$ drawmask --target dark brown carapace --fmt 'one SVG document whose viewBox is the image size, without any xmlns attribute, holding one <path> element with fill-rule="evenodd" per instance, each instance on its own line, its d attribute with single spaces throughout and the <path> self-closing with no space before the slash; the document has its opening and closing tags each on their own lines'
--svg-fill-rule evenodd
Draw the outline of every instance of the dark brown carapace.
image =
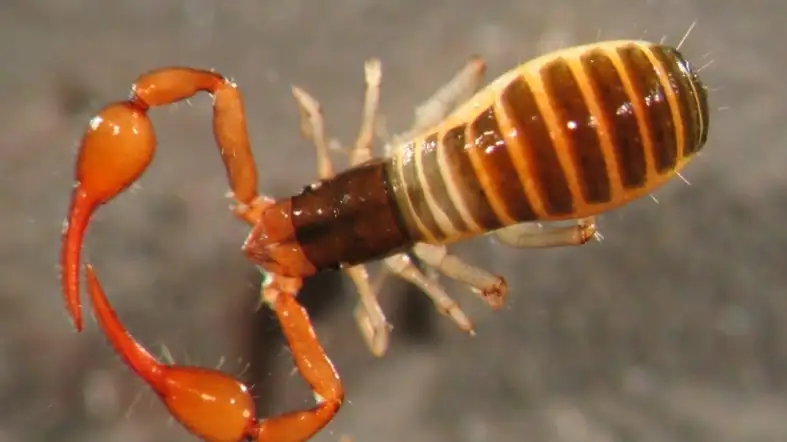
<svg viewBox="0 0 787 442">
<path fill-rule="evenodd" d="M 380 356 L 387 348 L 388 327 L 363 264 L 378 259 L 393 273 L 421 287 L 442 312 L 467 331 L 473 331 L 469 319 L 433 278 L 426 277 L 409 259 L 409 253 L 449 277 L 466 283 L 494 308 L 501 306 L 507 290 L 503 279 L 448 254 L 444 245 L 469 237 L 493 232 L 501 242 L 518 247 L 547 247 L 585 244 L 595 233 L 595 216 L 649 193 L 675 175 L 706 142 L 709 124 L 706 88 L 676 49 L 646 42 L 625 40 L 596 43 L 553 52 L 512 69 L 478 92 L 485 64 L 476 57 L 453 79 L 417 109 L 415 122 L 407 134 L 390 143 L 387 156 L 373 159 L 371 151 L 380 80 L 380 63 L 372 59 L 366 66 L 367 89 L 362 128 L 351 154 L 352 169 L 333 174 L 319 104 L 300 88 L 292 89 L 302 111 L 302 131 L 317 147 L 321 180 L 288 199 L 274 200 L 257 194 L 257 176 L 248 140 L 242 100 L 236 85 L 214 72 L 185 68 L 168 68 L 145 74 L 135 82 L 130 100 L 109 105 L 93 118 L 82 141 L 62 252 L 63 289 L 68 309 L 79 331 L 83 327 L 78 283 L 81 247 L 86 228 L 94 210 L 124 190 L 142 174 L 153 157 L 156 140 L 147 112 L 150 107 L 170 104 L 204 90 L 214 96 L 214 131 L 231 187 L 235 215 L 253 227 L 242 250 L 266 275 L 261 298 L 277 314 L 299 371 L 313 388 L 317 402 L 315 408 L 257 420 L 252 399 L 243 383 L 215 370 L 159 363 L 128 334 L 107 301 L 91 266 L 87 264 L 87 283 L 97 318 L 113 347 L 154 390 L 178 420 L 195 434 L 208 441 L 306 441 L 326 425 L 340 408 L 344 393 L 338 376 L 316 338 L 307 314 L 295 298 L 304 278 L 324 269 L 342 268 L 352 279 L 361 294 L 355 317 L 371 350 Z M 540 221 L 574 220 L 569 226 L 541 226 Z"/>
</svg>

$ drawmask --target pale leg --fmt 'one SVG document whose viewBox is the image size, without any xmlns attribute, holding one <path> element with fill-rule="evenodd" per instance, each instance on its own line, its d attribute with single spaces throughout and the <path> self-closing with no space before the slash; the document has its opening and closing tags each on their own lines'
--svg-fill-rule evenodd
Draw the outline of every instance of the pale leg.
<svg viewBox="0 0 787 442">
<path fill-rule="evenodd" d="M 381 63 L 375 59 L 369 59 L 365 65 L 366 88 L 362 123 L 353 149 L 348 152 L 336 141 L 328 142 L 325 136 L 323 119 L 319 103 L 300 88 L 292 88 L 300 107 L 302 120 L 301 129 L 305 137 L 313 142 L 318 151 L 318 168 L 321 178 L 328 178 L 334 174 L 329 155 L 329 149 L 344 151 L 350 155 L 350 163 L 354 166 L 371 159 L 376 123 L 381 77 Z M 486 64 L 478 57 L 472 59 L 446 84 L 437 91 L 427 100 L 417 107 L 413 124 L 406 134 L 411 135 L 438 123 L 456 106 L 474 94 L 481 85 Z M 355 284 L 360 296 L 360 303 L 355 310 L 355 317 L 362 334 L 373 354 L 381 356 L 387 349 L 390 328 L 376 298 L 376 290 L 372 288 L 365 267 L 360 265 L 345 269 Z M 397 254 L 384 260 L 385 268 L 400 277 L 416 285 L 430 297 L 441 312 L 450 318 L 463 330 L 472 332 L 472 325 L 465 314 L 434 278 L 427 277 L 412 263 L 406 254 Z M 491 293 L 490 287 L 502 279 L 477 271 L 474 281 L 484 289 Z M 488 300 L 495 297 L 489 295 Z M 455 267 L 449 266 L 449 271 Z"/>
<path fill-rule="evenodd" d="M 343 271 L 349 276 L 358 290 L 360 301 L 355 310 L 356 320 L 365 342 L 375 356 L 382 356 L 388 348 L 390 327 L 369 282 L 368 274 L 363 264 L 346 268 Z M 304 136 L 314 144 L 318 152 L 318 170 L 321 179 L 330 178 L 334 173 L 330 156 L 329 147 L 325 134 L 322 114 L 319 103 L 302 89 L 294 87 L 293 92 L 301 111 L 301 129 Z M 371 61 L 366 63 L 367 88 L 364 115 L 364 126 L 373 127 L 379 92 L 380 74 L 379 62 Z M 364 162 L 366 156 L 371 157 L 372 131 L 362 128 L 355 148 L 351 154 L 355 162 Z"/>
<path fill-rule="evenodd" d="M 481 58 L 474 57 L 448 82 L 437 90 L 432 96 L 417 106 L 412 126 L 407 132 L 392 139 L 385 149 L 390 150 L 398 140 L 405 139 L 439 123 L 456 107 L 476 93 L 482 83 L 485 64 Z M 460 307 L 445 291 L 436 278 L 427 276 L 414 264 L 406 254 L 399 254 L 383 260 L 387 269 L 396 275 L 414 284 L 433 300 L 439 311 L 449 317 L 461 329 L 472 333 L 472 324 Z M 487 299 L 500 298 L 493 294 L 494 288 L 505 287 L 503 280 L 478 269 L 473 280 L 490 294 Z M 414 254 L 432 267 L 435 260 L 424 259 L 419 252 L 421 245 L 416 245 L 413 250 Z M 427 258 L 431 258 L 435 254 L 427 254 Z M 452 257 L 451 262 L 459 260 Z"/>
<path fill-rule="evenodd" d="M 358 265 L 344 269 L 345 273 L 350 277 L 357 289 L 360 299 L 359 303 L 354 310 L 354 317 L 364 339 L 372 354 L 378 357 L 383 356 L 387 350 L 389 343 L 389 334 L 391 327 L 386 320 L 385 315 L 379 303 L 376 295 L 376 291 L 372 289 L 366 267 L 362 265 Z"/>
<path fill-rule="evenodd" d="M 445 291 L 436 279 L 426 277 L 412 262 L 407 254 L 398 254 L 384 259 L 384 263 L 388 270 L 397 276 L 415 285 L 431 298 L 439 312 L 450 318 L 459 328 L 474 335 L 473 326 L 470 320 L 457 304 Z"/>
<path fill-rule="evenodd" d="M 350 153 L 350 164 L 353 166 L 363 163 L 372 159 L 373 153 L 373 145 L 379 101 L 381 77 L 381 62 L 377 59 L 371 59 L 366 61 L 365 66 L 365 74 L 366 88 L 365 92 L 363 113 L 361 126 L 353 149 Z"/>
<path fill-rule="evenodd" d="M 557 227 L 544 226 L 538 223 L 531 222 L 514 225 L 497 230 L 494 234 L 502 243 L 519 248 L 542 248 L 579 245 L 585 244 L 592 238 L 599 235 L 596 230 L 594 216 L 577 220 L 575 224 L 569 226 Z"/>
<path fill-rule="evenodd" d="M 442 86 L 431 96 L 416 107 L 413 122 L 410 128 L 403 133 L 394 136 L 384 135 L 386 142 L 385 151 L 387 155 L 399 142 L 406 140 L 431 127 L 436 125 L 449 115 L 451 111 L 471 97 L 479 90 L 484 79 L 485 63 L 481 57 L 472 57 L 454 77 Z M 380 131 L 385 132 L 382 128 Z"/>
<path fill-rule="evenodd" d="M 438 123 L 456 106 L 470 97 L 479 89 L 486 64 L 478 57 L 470 60 L 456 75 L 416 109 L 412 127 L 408 132 L 412 134 Z M 432 299 L 439 311 L 453 320 L 461 330 L 472 332 L 472 324 L 465 314 L 438 283 L 436 279 L 427 277 L 414 265 L 406 254 L 398 254 L 384 260 L 385 267 L 398 276 L 416 285 Z M 379 98 L 379 89 L 381 78 L 381 63 L 375 59 L 365 62 L 366 89 L 362 124 L 354 148 L 350 153 L 351 165 L 357 165 L 372 158 L 372 149 Z M 369 288 L 368 278 L 364 269 L 363 283 L 358 287 L 362 294 L 362 302 L 368 316 L 370 307 L 380 311 L 379 302 L 366 301 L 374 298 L 377 291 Z M 359 325 L 367 338 L 373 329 L 370 318 L 365 317 L 364 310 L 357 308 L 355 314 Z M 477 271 L 478 277 L 484 279 L 478 283 L 489 282 L 488 278 L 482 278 L 482 271 Z M 496 278 L 493 287 L 499 287 L 500 278 Z M 486 286 L 486 293 L 491 293 L 492 289 Z M 368 292 L 368 296 L 364 296 L 363 292 Z M 488 299 L 496 297 L 491 294 Z"/>
<path fill-rule="evenodd" d="M 407 131 L 411 135 L 438 123 L 456 106 L 474 94 L 482 83 L 485 63 L 478 57 L 472 59 L 446 84 L 437 91 L 428 99 L 417 107 L 412 127 Z M 407 254 L 397 254 L 384 260 L 385 268 L 400 277 L 417 286 L 431 298 L 440 312 L 452 319 L 460 329 L 472 332 L 472 324 L 466 315 L 444 290 L 436 279 L 425 276 L 412 262 Z M 365 95 L 363 119 L 359 134 L 351 154 L 351 165 L 356 165 L 372 158 L 372 146 L 376 124 L 376 118 L 379 101 L 379 89 L 381 78 L 381 66 L 379 60 L 368 60 L 365 66 L 365 73 L 367 86 Z M 378 288 L 368 289 L 368 278 L 364 278 L 363 283 L 359 288 L 362 293 L 368 290 L 368 297 L 361 296 L 367 315 L 372 303 L 366 299 L 375 297 Z M 365 316 L 363 309 L 356 308 L 356 319 L 368 340 L 371 320 Z M 374 306 L 379 310 L 379 303 L 375 301 Z"/>
<path fill-rule="evenodd" d="M 479 57 L 472 57 L 452 79 L 437 90 L 432 96 L 416 107 L 413 125 L 408 132 L 412 134 L 425 130 L 443 120 L 451 111 L 470 98 L 478 91 L 483 80 L 485 69 L 485 61 Z"/>
<path fill-rule="evenodd" d="M 452 255 L 448 254 L 446 247 L 431 244 L 419 243 L 413 249 L 414 254 L 426 264 L 436 269 L 445 275 L 470 286 L 475 292 L 479 293 L 492 308 L 497 309 L 503 305 L 507 292 L 507 286 L 502 277 L 489 273 L 483 269 L 464 262 Z M 579 245 L 587 243 L 590 239 L 597 235 L 594 217 L 579 219 L 572 226 L 556 227 L 545 227 L 538 223 L 530 222 L 509 226 L 493 232 L 501 242 L 514 247 L 523 248 L 540 248 Z"/>
<path fill-rule="evenodd" d="M 448 253 L 445 246 L 422 243 L 413 246 L 413 253 L 423 262 L 446 276 L 469 285 L 472 290 L 480 295 L 491 308 L 498 309 L 503 305 L 507 292 L 507 286 L 505 280 L 500 276 L 492 274 L 483 269 L 464 262 L 457 257 Z"/>
</svg>

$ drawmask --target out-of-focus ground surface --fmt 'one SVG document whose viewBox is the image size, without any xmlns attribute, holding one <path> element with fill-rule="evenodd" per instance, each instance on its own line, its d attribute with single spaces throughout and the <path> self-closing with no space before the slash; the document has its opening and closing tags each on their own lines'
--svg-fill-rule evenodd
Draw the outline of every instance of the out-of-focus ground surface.
<svg viewBox="0 0 787 442">
<path fill-rule="evenodd" d="M 600 219 L 605 241 L 579 248 L 519 251 L 482 239 L 452 248 L 458 255 L 507 276 L 512 293 L 506 310 L 493 314 L 461 286 L 448 285 L 477 324 L 475 339 L 460 333 L 403 283 L 391 283 L 382 297 L 395 329 L 390 353 L 376 361 L 363 346 L 352 319 L 354 288 L 337 274 L 313 280 L 305 297 L 314 314 L 319 335 L 345 380 L 348 401 L 336 419 L 316 440 L 333 442 L 346 433 L 358 442 L 485 441 L 669 441 L 758 442 L 787 440 L 787 195 L 787 140 L 783 2 L 681 1 L 462 1 L 444 2 L 351 0 L 346 2 L 169 0 L 165 1 L 29 0 L 0 3 L 0 222 L 0 441 L 189 441 L 195 439 L 171 421 L 154 396 L 117 360 L 89 318 L 85 334 L 74 334 L 62 308 L 56 263 L 59 235 L 71 187 L 74 145 L 92 112 L 105 102 L 125 97 L 135 75 L 157 66 L 175 64 L 212 67 L 234 78 L 242 87 L 263 190 L 282 196 L 315 179 L 313 148 L 300 138 L 289 84 L 300 84 L 323 101 L 330 133 L 351 142 L 360 117 L 363 59 L 378 55 L 384 62 L 383 110 L 392 129 L 405 129 L 413 108 L 475 52 L 487 58 L 490 78 L 526 59 L 559 47 L 602 39 L 643 37 L 677 43 L 694 20 L 699 22 L 682 49 L 697 66 L 715 62 L 701 72 L 711 89 L 712 131 L 705 153 L 684 172 L 691 186 L 677 179 L 655 194 L 659 204 L 648 198 Z M 88 237 L 87 250 L 117 311 L 136 336 L 158 353 L 164 343 L 177 360 L 223 367 L 255 385 L 262 415 L 312 403 L 267 312 L 254 313 L 258 275 L 238 251 L 247 231 L 227 213 L 226 183 L 210 130 L 210 98 L 204 97 L 152 113 L 162 148 L 139 186 L 99 212 Z"/>
</svg>

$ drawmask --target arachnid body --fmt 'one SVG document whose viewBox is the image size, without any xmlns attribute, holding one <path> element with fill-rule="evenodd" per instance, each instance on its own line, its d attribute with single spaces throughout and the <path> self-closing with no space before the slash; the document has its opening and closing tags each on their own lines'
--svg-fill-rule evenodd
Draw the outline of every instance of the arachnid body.
<svg viewBox="0 0 787 442">
<path fill-rule="evenodd" d="M 93 118 L 82 140 L 62 252 L 63 289 L 68 310 L 80 331 L 82 322 L 78 283 L 82 239 L 93 211 L 133 184 L 153 158 L 156 141 L 147 111 L 151 107 L 169 104 L 203 91 L 214 95 L 214 131 L 232 191 L 233 213 L 253 227 L 242 249 L 267 275 L 261 298 L 277 315 L 298 369 L 314 390 L 316 407 L 265 419 L 256 418 L 252 399 L 242 383 L 216 370 L 159 363 L 127 333 L 104 296 L 91 266 L 87 264 L 87 284 L 97 318 L 113 347 L 156 392 L 179 422 L 207 441 L 305 441 L 326 425 L 340 408 L 344 395 L 341 381 L 315 336 L 307 314 L 295 299 L 303 279 L 321 270 L 341 268 L 353 279 L 361 298 L 355 317 L 371 350 L 380 356 L 388 346 L 388 326 L 368 279 L 363 263 L 380 259 L 391 272 L 421 287 L 440 309 L 466 331 L 473 331 L 469 319 L 434 279 L 425 277 L 407 257 L 408 251 L 441 273 L 470 285 L 493 308 L 501 307 L 507 290 L 503 279 L 447 254 L 445 244 L 492 232 L 503 242 L 518 247 L 546 247 L 585 244 L 595 233 L 594 217 L 653 191 L 680 170 L 705 143 L 709 128 L 706 88 L 675 48 L 639 41 L 609 41 L 560 50 L 519 65 L 479 91 L 485 64 L 476 58 L 417 110 L 414 126 L 387 146 L 387 156 L 374 159 L 371 152 L 380 80 L 379 61 L 366 64 L 367 87 L 362 128 L 350 155 L 352 168 L 334 175 L 318 103 L 301 89 L 292 89 L 302 112 L 302 131 L 317 147 L 321 180 L 292 197 L 276 200 L 258 194 L 256 171 L 248 140 L 242 100 L 236 85 L 215 72 L 185 68 L 168 68 L 145 74 L 135 82 L 130 100 L 109 105 Z M 540 221 L 574 220 L 570 227 L 541 226 Z"/>
</svg>

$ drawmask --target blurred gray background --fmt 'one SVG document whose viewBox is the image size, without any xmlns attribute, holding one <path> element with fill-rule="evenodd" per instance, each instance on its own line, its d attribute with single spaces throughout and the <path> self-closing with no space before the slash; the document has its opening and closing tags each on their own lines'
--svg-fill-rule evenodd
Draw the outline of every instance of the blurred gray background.
<svg viewBox="0 0 787 442">
<path fill-rule="evenodd" d="M 339 273 L 314 278 L 303 294 L 324 344 L 344 379 L 348 400 L 336 419 L 316 440 L 335 441 L 347 434 L 357 442 L 421 441 L 647 442 L 676 441 L 757 442 L 787 440 L 787 196 L 785 192 L 787 89 L 784 85 L 786 9 L 782 1 L 741 2 L 714 0 L 399 1 L 205 0 L 64 1 L 26 0 L 0 3 L 0 259 L 0 441 L 195 441 L 172 420 L 153 394 L 117 359 L 89 318 L 85 333 L 75 334 L 64 312 L 56 268 L 60 232 L 71 188 L 75 146 L 90 115 L 108 101 L 124 98 L 137 75 L 158 66 L 177 64 L 214 68 L 237 81 L 243 90 L 263 191 L 283 197 L 315 179 L 314 151 L 300 136 L 289 84 L 300 84 L 322 101 L 330 134 L 348 142 L 356 135 L 361 109 L 364 58 L 378 55 L 384 62 L 382 105 L 392 131 L 409 125 L 413 107 L 453 74 L 471 54 L 481 54 L 489 61 L 488 79 L 545 51 L 601 39 L 643 38 L 677 44 L 694 20 L 699 22 L 682 49 L 697 67 L 714 61 L 701 73 L 711 88 L 711 135 L 705 152 L 684 171 L 691 186 L 677 179 L 649 197 L 600 219 L 605 241 L 578 248 L 520 251 L 483 239 L 457 245 L 452 251 L 507 277 L 512 292 L 505 310 L 493 314 L 462 286 L 448 286 L 476 322 L 477 337 L 468 337 L 435 312 L 422 294 L 392 279 L 381 296 L 394 329 L 390 354 L 378 361 L 366 349 L 353 323 L 354 287 Z M 221 367 L 253 385 L 261 416 L 311 404 L 311 396 L 293 367 L 276 325 L 267 311 L 254 312 L 259 276 L 239 251 L 247 229 L 228 214 L 224 173 L 211 134 L 209 97 L 152 112 L 160 143 L 159 155 L 138 186 L 98 213 L 88 236 L 86 256 L 95 264 L 111 300 L 129 329 L 158 355 L 166 345 L 176 360 Z"/>
</svg>

